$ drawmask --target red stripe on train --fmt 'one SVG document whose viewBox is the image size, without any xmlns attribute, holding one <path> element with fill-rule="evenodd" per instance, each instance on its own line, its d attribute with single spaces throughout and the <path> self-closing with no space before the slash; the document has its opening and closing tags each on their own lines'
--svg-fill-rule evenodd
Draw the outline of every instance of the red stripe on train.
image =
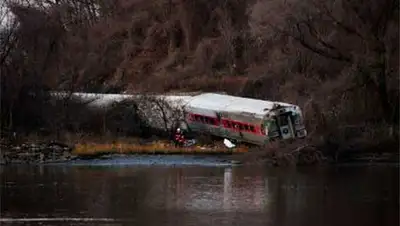
<svg viewBox="0 0 400 226">
<path fill-rule="evenodd" d="M 245 123 L 233 120 L 225 119 L 221 119 L 219 122 L 218 118 L 196 114 L 188 114 L 188 120 L 211 125 L 218 126 L 222 125 L 224 128 L 239 132 L 239 131 L 243 131 L 256 134 L 260 134 L 264 135 L 265 134 L 262 129 L 261 126 L 247 123 Z"/>
</svg>

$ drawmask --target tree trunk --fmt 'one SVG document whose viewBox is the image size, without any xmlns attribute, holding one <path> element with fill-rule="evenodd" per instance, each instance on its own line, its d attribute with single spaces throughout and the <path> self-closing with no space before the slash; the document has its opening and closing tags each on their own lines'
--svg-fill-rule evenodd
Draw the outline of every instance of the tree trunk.
<svg viewBox="0 0 400 226">
<path fill-rule="evenodd" d="M 383 111 L 385 121 L 388 125 L 392 125 L 393 123 L 392 115 L 393 113 L 393 108 L 390 103 L 389 100 L 388 92 L 387 87 L 387 66 L 386 53 L 384 43 L 382 43 L 379 49 L 378 56 L 378 71 L 379 69 L 377 76 L 377 90 L 381 104 L 381 107 Z"/>
</svg>

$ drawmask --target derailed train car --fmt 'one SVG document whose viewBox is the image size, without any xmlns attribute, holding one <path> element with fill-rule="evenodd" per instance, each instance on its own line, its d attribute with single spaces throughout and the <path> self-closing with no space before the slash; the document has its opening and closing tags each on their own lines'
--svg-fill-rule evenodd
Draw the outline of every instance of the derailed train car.
<svg viewBox="0 0 400 226">
<path fill-rule="evenodd" d="M 182 95 L 147 95 L 107 94 L 79 93 L 73 93 L 71 96 L 101 108 L 109 106 L 114 103 L 129 100 L 137 101 L 141 111 L 148 119 L 154 127 L 163 127 L 176 125 L 184 130 L 195 133 L 207 133 L 215 136 L 252 144 L 261 145 L 265 144 L 273 140 L 281 140 L 303 138 L 307 135 L 307 131 L 303 122 L 303 117 L 301 109 L 297 106 L 292 104 L 240 97 L 223 94 L 213 93 L 206 93 Z M 63 93 L 52 93 L 53 96 L 67 96 Z M 181 111 L 182 114 L 177 118 L 177 110 Z M 164 107 L 160 107 L 161 102 Z M 170 105 L 165 108 L 165 104 Z M 169 120 L 165 123 L 163 120 Z"/>
<path fill-rule="evenodd" d="M 260 100 L 213 93 L 205 93 L 185 99 L 184 108 L 187 116 L 178 124 L 181 129 L 197 132 L 206 132 L 213 135 L 233 140 L 261 145 L 268 143 L 272 140 L 304 138 L 308 133 L 303 122 L 302 111 L 298 106 L 286 103 Z"/>
</svg>

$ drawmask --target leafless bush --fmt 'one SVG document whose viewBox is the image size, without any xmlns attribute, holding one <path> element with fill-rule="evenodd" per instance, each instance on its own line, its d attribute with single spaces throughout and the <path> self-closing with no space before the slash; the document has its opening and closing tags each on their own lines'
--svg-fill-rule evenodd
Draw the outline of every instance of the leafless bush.
<svg viewBox="0 0 400 226">
<path fill-rule="evenodd" d="M 185 111 L 183 107 L 183 102 L 178 101 L 174 103 L 166 98 L 160 96 L 142 95 L 137 102 L 139 111 L 142 117 L 146 119 L 149 125 L 155 128 L 161 129 L 163 131 L 168 134 L 176 127 L 179 122 L 184 120 L 185 116 Z"/>
</svg>

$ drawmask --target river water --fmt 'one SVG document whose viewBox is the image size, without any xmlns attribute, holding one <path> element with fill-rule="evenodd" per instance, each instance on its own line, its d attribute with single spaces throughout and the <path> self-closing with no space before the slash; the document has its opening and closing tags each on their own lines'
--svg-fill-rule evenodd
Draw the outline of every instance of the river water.
<svg viewBox="0 0 400 226">
<path fill-rule="evenodd" d="M 399 166 L 383 165 L 379 166 L 353 165 L 336 167 L 288 168 L 273 168 L 265 166 L 234 166 L 205 164 L 179 165 L 152 165 L 70 164 L 68 165 L 30 166 L 4 166 L 0 168 L 2 177 L 1 192 L 1 225 L 167 225 L 171 226 L 182 225 L 243 225 L 248 226 L 271 225 L 302 225 L 306 226 L 327 225 L 370 226 L 399 224 Z"/>
</svg>

